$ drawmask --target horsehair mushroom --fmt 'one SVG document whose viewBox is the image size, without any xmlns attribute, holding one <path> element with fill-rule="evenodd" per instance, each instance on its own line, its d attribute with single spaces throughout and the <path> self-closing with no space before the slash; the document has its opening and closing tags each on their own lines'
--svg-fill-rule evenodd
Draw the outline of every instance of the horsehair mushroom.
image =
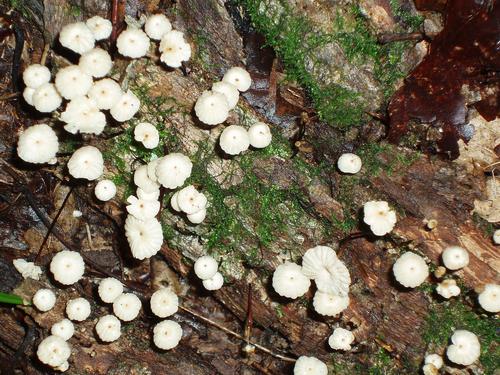
<svg viewBox="0 0 500 375">
<path fill-rule="evenodd" d="M 325 363 L 314 357 L 300 356 L 297 360 L 294 366 L 294 375 L 328 375 L 328 369 Z"/>
<path fill-rule="evenodd" d="M 208 255 L 200 257 L 195 261 L 194 267 L 194 271 L 197 277 L 202 280 L 206 280 L 212 278 L 217 272 L 218 268 L 218 264 L 216 260 L 212 257 Z"/>
<path fill-rule="evenodd" d="M 17 271 L 21 274 L 24 279 L 29 278 L 36 280 L 39 280 L 40 276 L 42 273 L 42 271 L 40 267 L 35 265 L 34 262 L 29 262 L 24 259 L 14 259 L 12 262 Z"/>
<path fill-rule="evenodd" d="M 144 122 L 140 122 L 134 129 L 134 139 L 139 142 L 143 144 L 145 148 L 150 149 L 156 148 L 159 143 L 159 133 L 156 127 L 150 123 Z"/>
<path fill-rule="evenodd" d="M 244 69 L 240 67 L 231 67 L 224 75 L 222 81 L 229 83 L 233 85 L 241 92 L 247 91 L 250 87 L 252 82 L 250 74 Z"/>
<path fill-rule="evenodd" d="M 145 23 L 144 28 L 146 33 L 151 39 L 156 40 L 160 40 L 167 33 L 172 30 L 172 26 L 170 21 L 165 15 L 161 14 L 155 14 L 148 17 Z"/>
<path fill-rule="evenodd" d="M 63 128 L 70 133 L 75 134 L 79 132 L 82 133 L 94 134 L 98 135 L 102 133 L 106 124 L 106 117 L 99 109 L 96 102 L 91 98 L 84 96 L 80 96 L 71 100 L 66 106 L 65 111 L 62 112 L 59 119 L 67 124 Z"/>
<path fill-rule="evenodd" d="M 148 165 L 142 165 L 137 168 L 134 172 L 133 180 L 135 185 L 139 188 L 141 188 L 144 192 L 148 193 L 153 193 L 159 190 L 160 185 L 149 177 L 148 172 Z"/>
<path fill-rule="evenodd" d="M 50 83 L 46 83 L 36 88 L 32 95 L 31 99 L 32 103 L 36 110 L 43 113 L 47 113 L 55 111 L 62 103 L 62 98 L 56 88 L 54 84 Z"/>
<path fill-rule="evenodd" d="M 23 81 L 27 88 L 36 89 L 42 85 L 50 82 L 51 76 L 50 70 L 45 66 L 38 64 L 32 64 L 27 67 L 23 72 Z"/>
<path fill-rule="evenodd" d="M 121 335 L 121 323 L 119 319 L 113 315 L 107 315 L 100 317 L 95 327 L 96 332 L 100 340 L 104 342 L 112 342 L 117 340 Z"/>
<path fill-rule="evenodd" d="M 98 182 L 95 187 L 94 191 L 96 198 L 103 202 L 108 201 L 115 197 L 117 190 L 115 183 L 113 181 L 105 179 Z"/>
<path fill-rule="evenodd" d="M 177 68 L 181 66 L 183 61 L 188 61 L 190 58 L 192 53 L 190 44 L 185 41 L 183 33 L 179 31 L 175 30 L 171 30 L 163 35 L 159 46 L 160 56 L 160 60 L 168 66 L 173 68 Z"/>
<path fill-rule="evenodd" d="M 70 339 L 73 335 L 75 330 L 74 327 L 73 323 L 68 319 L 62 319 L 62 320 L 52 325 L 51 330 L 51 334 L 60 337 L 66 341 Z"/>
<path fill-rule="evenodd" d="M 105 110 L 109 110 L 119 101 L 123 94 L 120 85 L 115 81 L 109 78 L 105 78 L 98 81 L 94 82 L 91 88 L 88 93 L 88 97 L 94 101 L 98 109 Z"/>
<path fill-rule="evenodd" d="M 81 178 L 89 180 L 94 180 L 99 178 L 103 174 L 104 166 L 104 161 L 101 152 L 96 147 L 90 146 L 83 146 L 74 152 L 67 164 L 69 172 L 74 178 Z"/>
<path fill-rule="evenodd" d="M 231 155 L 236 155 L 248 149 L 250 145 L 250 139 L 247 130 L 241 126 L 237 125 L 230 125 L 224 129 L 220 136 L 220 147 L 226 154 Z"/>
<path fill-rule="evenodd" d="M 451 338 L 452 343 L 447 349 L 446 354 L 449 360 L 459 365 L 468 366 L 475 362 L 479 358 L 480 354 L 480 344 L 478 339 L 476 335 L 470 331 L 464 330 L 455 330 Z"/>
<path fill-rule="evenodd" d="M 82 71 L 90 76 L 97 78 L 101 78 L 107 75 L 110 71 L 113 65 L 113 62 L 108 52 L 100 48 L 94 48 L 81 55 L 78 66 Z"/>
<path fill-rule="evenodd" d="M 163 157 L 156 167 L 156 173 L 158 180 L 158 182 L 166 188 L 170 189 L 174 189 L 183 185 L 185 181 L 191 174 L 193 165 L 188 157 L 180 153 L 172 153 Z"/>
<path fill-rule="evenodd" d="M 364 222 L 369 225 L 371 230 L 375 235 L 379 236 L 383 236 L 388 233 L 392 231 L 397 221 L 397 219 L 395 211 L 391 209 L 386 201 L 369 201 L 364 204 Z"/>
<path fill-rule="evenodd" d="M 313 300 L 313 306 L 316 312 L 322 315 L 329 316 L 335 316 L 339 314 L 347 308 L 349 304 L 350 300 L 348 296 L 342 296 L 331 294 L 325 293 L 320 291 L 316 291 Z"/>
<path fill-rule="evenodd" d="M 239 92 L 237 88 L 233 85 L 229 83 L 220 81 L 213 84 L 211 88 L 212 92 L 216 92 L 224 95 L 230 109 L 234 109 L 238 103 L 239 97 Z"/>
<path fill-rule="evenodd" d="M 309 290 L 310 284 L 309 278 L 302 272 L 302 268 L 297 264 L 289 262 L 286 262 L 278 266 L 273 273 L 272 284 L 274 290 L 281 296 L 293 299 L 295 299 L 305 294 Z"/>
<path fill-rule="evenodd" d="M 339 158 L 337 162 L 338 169 L 343 173 L 350 174 L 356 174 L 361 170 L 362 164 L 361 158 L 355 154 L 351 153 L 343 153 Z"/>
<path fill-rule="evenodd" d="M 399 257 L 393 266 L 393 274 L 398 282 L 405 287 L 410 288 L 415 288 L 423 283 L 429 275 L 429 269 L 424 259 L 420 256 L 412 252 L 408 251 Z"/>
<path fill-rule="evenodd" d="M 160 202 L 153 200 L 145 200 L 139 199 L 134 196 L 130 196 L 126 199 L 128 204 L 126 207 L 127 212 L 131 215 L 140 220 L 145 221 L 152 219 L 156 217 L 160 210 Z"/>
<path fill-rule="evenodd" d="M 82 54 L 94 48 L 95 43 L 95 39 L 93 34 L 91 30 L 85 23 L 81 22 L 77 22 L 63 26 L 60 32 L 59 36 L 59 40 L 62 46 L 67 48 L 79 54 Z"/>
<path fill-rule="evenodd" d="M 150 300 L 150 304 L 152 312 L 157 316 L 161 318 L 165 318 L 170 316 L 176 313 L 178 309 L 179 303 L 178 297 L 171 289 L 167 288 L 161 288 L 153 293 Z"/>
<path fill-rule="evenodd" d="M 478 301 L 481 307 L 486 311 L 492 313 L 496 313 L 500 312 L 500 285 L 496 284 L 486 284 L 483 291 L 478 295 Z"/>
<path fill-rule="evenodd" d="M 112 29 L 112 22 L 99 16 L 94 16 L 86 20 L 86 24 L 92 33 L 96 41 L 107 39 L 111 35 Z"/>
<path fill-rule="evenodd" d="M 32 299 L 33 304 L 39 311 L 44 312 L 51 310 L 54 306 L 56 301 L 56 297 L 53 291 L 49 289 L 39 289 L 34 295 Z"/>
<path fill-rule="evenodd" d="M 347 330 L 343 328 L 335 328 L 332 334 L 328 339 L 328 343 L 331 348 L 335 350 L 340 350 L 347 351 L 351 349 L 351 344 L 355 338 L 351 331 Z"/>
<path fill-rule="evenodd" d="M 127 322 L 132 320 L 136 318 L 140 312 L 141 306 L 141 302 L 139 298 L 135 294 L 131 293 L 123 293 L 114 300 L 113 305 L 113 311 L 116 316 L 123 321 Z"/>
<path fill-rule="evenodd" d="M 498 229 L 494 231 L 492 238 L 494 244 L 499 245 L 500 243 L 500 229 Z"/>
<path fill-rule="evenodd" d="M 204 279 L 202 282 L 204 288 L 210 291 L 217 290 L 223 287 L 224 281 L 222 274 L 220 272 L 216 272 L 215 275 L 208 279 Z"/>
<path fill-rule="evenodd" d="M 155 218 L 144 221 L 138 219 L 131 215 L 128 215 L 125 224 L 125 232 L 133 257 L 140 260 L 154 256 L 160 249 L 163 243 L 163 231 L 160 222 Z"/>
<path fill-rule="evenodd" d="M 92 76 L 86 73 L 77 65 L 70 65 L 63 68 L 58 71 L 55 77 L 55 86 L 61 96 L 69 100 L 86 95 L 92 86 L 93 83 Z"/>
<path fill-rule="evenodd" d="M 54 368 L 63 365 L 67 361 L 71 354 L 71 349 L 68 343 L 62 338 L 54 335 L 50 335 L 40 342 L 37 349 L 37 356 L 41 362 Z"/>
<path fill-rule="evenodd" d="M 116 44 L 118 51 L 121 55 L 135 59 L 142 57 L 146 55 L 149 49 L 150 44 L 150 40 L 146 33 L 139 29 L 134 27 L 129 26 L 127 29 L 121 32 L 117 39 Z"/>
<path fill-rule="evenodd" d="M 262 122 L 257 122 L 251 126 L 248 130 L 249 141 L 251 146 L 255 148 L 264 148 L 268 146 L 272 140 L 272 136 L 271 131 L 268 125 Z"/>
<path fill-rule="evenodd" d="M 84 273 L 85 268 L 85 264 L 81 255 L 74 251 L 62 250 L 53 257 L 50 264 L 50 268 L 55 280 L 64 285 L 70 285 L 75 283 L 81 279 Z"/>
<path fill-rule="evenodd" d="M 459 295 L 461 290 L 460 289 L 457 285 L 455 280 L 453 279 L 447 279 L 438 284 L 436 288 L 436 292 L 443 297 L 447 299 L 454 297 Z"/>
<path fill-rule="evenodd" d="M 155 345 L 160 349 L 165 350 L 169 350 L 177 346 L 182 337 L 182 328 L 177 322 L 170 320 L 165 320 L 155 325 L 153 332 L 153 340 Z"/>
<path fill-rule="evenodd" d="M 202 193 L 197 190 L 193 185 L 190 185 L 185 187 L 176 193 L 177 195 L 176 199 L 178 207 L 181 211 L 189 215 L 194 214 L 206 208 L 208 202 L 206 196 Z"/>
<path fill-rule="evenodd" d="M 448 246 L 443 252 L 441 256 L 444 266 L 450 270 L 457 270 L 463 268 L 467 266 L 469 262 L 469 256 L 467 250 L 461 247 L 457 246 Z"/>
<path fill-rule="evenodd" d="M 66 314 L 70 320 L 77 321 L 82 321 L 88 318 L 91 313 L 91 308 L 90 303 L 85 299 L 79 296 L 79 298 L 68 300 L 66 307 Z"/>
<path fill-rule="evenodd" d="M 102 279 L 99 284 L 98 289 L 98 293 L 102 301 L 106 303 L 113 303 L 123 292 L 123 287 L 122 283 L 118 280 L 114 278 L 108 277 L 109 278 Z"/>
<path fill-rule="evenodd" d="M 194 108 L 196 115 L 200 121 L 208 125 L 213 126 L 225 122 L 229 114 L 229 104 L 224 95 L 218 92 L 208 91 L 204 91 L 201 95 L 197 100 Z"/>
<path fill-rule="evenodd" d="M 436 354 L 430 354 L 426 356 L 424 362 L 426 364 L 432 364 L 438 371 L 443 365 L 443 359 L 440 355 Z"/>
<path fill-rule="evenodd" d="M 124 122 L 130 120 L 136 114 L 140 107 L 140 101 L 137 97 L 132 91 L 128 90 L 127 92 L 123 93 L 118 101 L 111 107 L 110 112 L 111 116 L 118 122 Z"/>
<path fill-rule="evenodd" d="M 28 128 L 21 133 L 18 140 L 17 151 L 18 156 L 23 160 L 30 163 L 36 163 L 38 164 L 51 162 L 56 156 L 59 149 L 59 142 L 56 134 L 51 127 L 45 124 L 37 124 Z"/>
</svg>

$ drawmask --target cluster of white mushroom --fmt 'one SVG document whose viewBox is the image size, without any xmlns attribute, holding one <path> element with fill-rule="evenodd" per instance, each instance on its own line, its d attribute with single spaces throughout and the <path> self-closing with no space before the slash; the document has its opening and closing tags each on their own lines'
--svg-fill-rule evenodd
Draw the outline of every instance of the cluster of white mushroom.
<svg viewBox="0 0 500 375">
<path fill-rule="evenodd" d="M 200 224 L 206 217 L 208 201 L 205 195 L 197 190 L 193 185 L 189 185 L 180 190 L 172 195 L 170 202 L 173 209 L 177 212 L 182 212 L 186 214 L 189 221 L 194 224 Z"/>
<path fill-rule="evenodd" d="M 218 262 L 212 257 L 207 255 L 201 257 L 197 259 L 194 265 L 194 271 L 197 277 L 201 279 L 203 284 L 204 288 L 211 291 L 220 289 L 223 285 L 224 281 L 222 274 L 218 270 Z"/>
<path fill-rule="evenodd" d="M 239 99 L 239 92 L 243 92 L 249 89 L 251 85 L 251 78 L 249 73 L 244 69 L 240 67 L 232 67 L 224 75 L 222 81 L 214 83 L 211 90 L 204 91 L 195 104 L 195 112 L 199 120 L 207 125 L 214 126 L 223 123 L 228 118 L 230 110 L 235 108 Z M 239 125 L 231 125 L 225 128 L 220 135 L 219 142 L 221 148 L 227 155 L 236 155 L 247 150 L 251 146 L 255 148 L 265 148 L 271 143 L 272 135 L 269 126 L 262 122 L 257 122 L 251 126 L 248 130 Z"/>
</svg>

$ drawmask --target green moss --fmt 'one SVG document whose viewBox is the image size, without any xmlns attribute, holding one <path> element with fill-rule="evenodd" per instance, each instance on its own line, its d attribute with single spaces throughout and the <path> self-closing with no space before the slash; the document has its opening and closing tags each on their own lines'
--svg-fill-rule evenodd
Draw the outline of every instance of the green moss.
<svg viewBox="0 0 500 375">
<path fill-rule="evenodd" d="M 404 8 L 399 0 L 389 0 L 390 5 L 393 12 L 397 19 L 399 19 L 405 28 L 405 31 L 410 32 L 414 32 L 418 30 L 421 26 L 424 20 L 424 16 L 412 14 L 409 10 Z"/>
<path fill-rule="evenodd" d="M 431 309 L 428 315 L 426 327 L 423 334 L 424 341 L 428 344 L 433 344 L 438 347 L 442 348 L 448 345 L 450 337 L 456 329 L 466 329 L 476 334 L 479 338 L 481 345 L 481 351 L 480 362 L 484 369 L 486 374 L 494 374 L 497 367 L 500 362 L 500 349 L 498 344 L 500 337 L 499 333 L 500 327 L 498 320 L 490 316 L 479 315 L 460 301 L 451 301 L 432 305 Z"/>
<path fill-rule="evenodd" d="M 372 357 L 371 356 L 372 362 L 372 366 L 368 370 L 368 374 L 373 375 L 385 375 L 396 374 L 400 373 L 397 368 L 396 368 L 392 359 L 388 352 L 381 347 L 378 352 Z"/>
<path fill-rule="evenodd" d="M 377 176 L 382 172 L 392 175 L 395 172 L 408 167 L 420 158 L 420 154 L 414 151 L 397 149 L 397 147 L 386 143 L 366 143 L 359 148 L 356 152 L 363 162 L 363 166 L 368 176 Z"/>
</svg>

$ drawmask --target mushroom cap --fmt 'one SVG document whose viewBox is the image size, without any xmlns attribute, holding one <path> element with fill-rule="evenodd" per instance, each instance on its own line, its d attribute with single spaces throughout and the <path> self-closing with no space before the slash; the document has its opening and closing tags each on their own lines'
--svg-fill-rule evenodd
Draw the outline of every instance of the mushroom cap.
<svg viewBox="0 0 500 375">
<path fill-rule="evenodd" d="M 206 217 L 207 213 L 207 211 L 205 208 L 192 214 L 187 214 L 187 219 L 193 224 L 199 224 L 203 222 Z"/>
<path fill-rule="evenodd" d="M 149 49 L 150 44 L 150 40 L 145 32 L 139 29 L 130 26 L 120 34 L 117 39 L 116 44 L 119 53 L 124 56 L 132 58 L 138 58 L 142 57 L 146 55 Z"/>
<path fill-rule="evenodd" d="M 33 106 L 33 95 L 35 91 L 35 89 L 28 87 L 26 87 L 23 91 L 23 98 L 28 105 Z"/>
<path fill-rule="evenodd" d="M 422 371 L 423 375 L 439 375 L 439 371 L 438 370 L 433 364 L 429 363 L 427 364 L 426 364 L 422 367 Z"/>
<path fill-rule="evenodd" d="M 140 312 L 141 306 L 141 302 L 139 298 L 135 294 L 131 293 L 123 293 L 115 299 L 113 303 L 113 311 L 116 316 L 123 321 L 130 321 L 136 318 Z"/>
<path fill-rule="evenodd" d="M 82 257 L 78 252 L 67 250 L 62 250 L 53 257 L 50 264 L 50 268 L 55 280 L 64 285 L 70 285 L 75 283 L 81 279 L 84 273 L 85 268 L 85 264 Z"/>
<path fill-rule="evenodd" d="M 75 330 L 74 331 L 74 326 L 72 322 L 68 319 L 62 319 L 62 320 L 52 325 L 51 330 L 51 334 L 57 336 L 61 337 L 62 339 L 66 341 L 70 339 L 73 335 Z"/>
<path fill-rule="evenodd" d="M 452 345 L 448 346 L 446 353 L 449 360 L 459 365 L 468 366 L 475 362 L 479 358 L 480 354 L 480 344 L 478 339 L 476 335 L 470 331 L 464 330 L 456 330 L 451 337 Z"/>
<path fill-rule="evenodd" d="M 106 303 L 113 303 L 123 292 L 123 287 L 122 283 L 118 280 L 112 277 L 108 277 L 101 280 L 98 289 L 98 293 L 102 301 Z"/>
<path fill-rule="evenodd" d="M 453 279 L 447 279 L 438 284 L 436 288 L 436 292 L 443 297 L 447 299 L 454 297 L 459 295 L 461 290 L 460 289 L 457 285 L 455 280 Z"/>
<path fill-rule="evenodd" d="M 304 275 L 300 266 L 294 263 L 286 262 L 277 267 L 273 274 L 272 283 L 274 290 L 281 296 L 293 299 L 295 299 L 305 294 L 308 290 L 310 286 L 310 281 L 308 277 Z"/>
<path fill-rule="evenodd" d="M 181 66 L 183 61 L 187 61 L 190 59 L 192 51 L 191 50 L 191 46 L 185 41 L 183 32 L 172 30 L 163 35 L 159 46 L 160 56 L 160 60 L 168 66 L 173 68 L 177 68 Z"/>
<path fill-rule="evenodd" d="M 107 315 L 100 317 L 95 327 L 96 332 L 101 341 L 106 342 L 112 342 L 117 340 L 121 335 L 121 323 L 119 319 L 113 315 Z"/>
<path fill-rule="evenodd" d="M 62 99 L 54 84 L 50 83 L 46 83 L 36 88 L 32 96 L 32 103 L 36 110 L 43 113 L 47 113 L 55 111 L 62 103 Z"/>
<path fill-rule="evenodd" d="M 70 100 L 87 94 L 92 86 L 92 77 L 86 73 L 77 65 L 70 65 L 57 71 L 55 82 L 57 90 L 63 98 Z"/>
<path fill-rule="evenodd" d="M 492 239 L 493 239 L 494 244 L 500 244 L 500 229 L 498 229 L 494 231 Z"/>
<path fill-rule="evenodd" d="M 78 132 L 99 135 L 103 130 L 106 125 L 106 116 L 99 110 L 95 101 L 85 96 L 81 96 L 73 99 L 67 104 L 65 111 L 61 113 L 60 120 L 66 122 L 64 129 L 70 133 L 75 134 Z"/>
<path fill-rule="evenodd" d="M 113 63 L 112 59 L 108 52 L 100 48 L 94 48 L 81 55 L 79 62 L 79 66 L 81 70 L 87 74 L 96 78 L 100 78 L 106 76 L 110 71 L 112 67 Z"/>
<path fill-rule="evenodd" d="M 133 196 L 129 196 L 127 199 L 128 204 L 126 207 L 128 213 L 136 218 L 140 220 L 145 221 L 152 219 L 156 217 L 160 210 L 160 201 L 138 199 L 137 197 Z"/>
<path fill-rule="evenodd" d="M 59 40 L 61 45 L 79 54 L 82 54 L 94 48 L 95 43 L 95 39 L 93 34 L 89 27 L 85 23 L 81 22 L 75 22 L 77 23 L 66 24 L 61 30 L 59 36 Z"/>
<path fill-rule="evenodd" d="M 90 146 L 83 146 L 74 152 L 67 164 L 69 172 L 74 178 L 83 178 L 89 180 L 94 180 L 99 178 L 103 174 L 104 166 L 103 158 L 101 152 L 96 147 Z"/>
<path fill-rule="evenodd" d="M 79 298 L 68 300 L 66 307 L 66 314 L 70 320 L 78 321 L 82 321 L 88 318 L 91 312 L 91 308 L 90 304 L 86 299 L 79 297 Z"/>
<path fill-rule="evenodd" d="M 306 251 L 302 259 L 302 272 L 309 278 L 314 280 L 318 289 L 322 292 L 342 296 L 347 296 L 351 281 L 349 271 L 343 262 L 338 259 L 334 250 L 326 246 L 316 246 Z"/>
<path fill-rule="evenodd" d="M 218 268 L 218 264 L 216 260 L 212 257 L 208 255 L 200 257 L 195 261 L 194 267 L 194 271 L 197 277 L 202 280 L 206 280 L 212 278 L 217 272 Z"/>
<path fill-rule="evenodd" d="M 257 122 L 248 129 L 248 133 L 251 146 L 257 148 L 265 148 L 270 144 L 272 140 L 272 136 L 271 131 L 268 125 L 262 122 Z"/>
<path fill-rule="evenodd" d="M 338 169 L 343 173 L 351 174 L 355 174 L 360 171 L 362 166 L 362 162 L 360 157 L 352 153 L 343 153 L 339 158 L 337 162 Z"/>
<path fill-rule="evenodd" d="M 335 316 L 339 314 L 347 308 L 350 302 L 349 296 L 342 296 L 325 293 L 320 291 L 316 291 L 313 301 L 313 306 L 316 312 L 322 315 L 327 316 Z"/>
<path fill-rule="evenodd" d="M 220 136 L 220 146 L 223 151 L 227 154 L 232 155 L 236 155 L 248 149 L 250 145 L 250 139 L 248 133 L 244 127 L 236 125 L 230 125 L 224 129 Z"/>
<path fill-rule="evenodd" d="M 208 279 L 203 280 L 202 283 L 205 289 L 211 291 L 220 289 L 223 285 L 224 281 L 222 274 L 220 272 L 216 272 L 214 276 Z"/>
<path fill-rule="evenodd" d="M 27 88 L 35 89 L 39 87 L 44 84 L 49 83 L 51 76 L 50 70 L 45 66 L 38 64 L 32 64 L 25 69 L 23 73 L 23 81 Z"/>
<path fill-rule="evenodd" d="M 420 285 L 425 281 L 429 274 L 429 270 L 424 258 L 412 252 L 408 251 L 399 257 L 393 265 L 393 272 L 396 279 L 403 287 L 414 288 Z"/>
<path fill-rule="evenodd" d="M 177 192 L 177 202 L 179 209 L 189 215 L 194 214 L 206 208 L 208 202 L 206 196 L 202 193 L 197 191 L 197 190 L 193 185 L 189 185 Z"/>
<path fill-rule="evenodd" d="M 170 200 L 171 207 L 177 212 L 181 212 L 181 210 L 179 206 L 177 198 L 178 198 L 178 192 L 175 192 L 172 196 Z"/>
<path fill-rule="evenodd" d="M 228 102 L 223 94 L 217 92 L 209 91 L 204 91 L 201 95 L 197 100 L 194 108 L 196 115 L 200 121 L 208 125 L 213 126 L 225 122 L 229 114 L 229 107 Z"/>
<path fill-rule="evenodd" d="M 153 330 L 153 340 L 155 345 L 160 349 L 169 350 L 177 346 L 182 337 L 183 332 L 181 327 L 178 323 L 171 320 L 164 320 L 156 325 Z"/>
<path fill-rule="evenodd" d="M 161 288 L 153 293 L 150 300 L 150 304 L 152 312 L 157 316 L 161 318 L 165 318 L 170 316 L 174 314 L 178 311 L 179 302 L 178 297 L 171 289 L 167 288 Z"/>
<path fill-rule="evenodd" d="M 146 21 L 144 26 L 146 34 L 153 40 L 159 40 L 167 33 L 172 30 L 172 26 L 169 20 L 165 15 L 161 14 L 155 14 L 148 17 Z"/>
<path fill-rule="evenodd" d="M 192 163 L 188 157 L 180 153 L 171 153 L 161 158 L 160 162 L 158 162 L 156 169 L 156 173 L 158 180 L 165 188 L 172 189 L 182 186 L 187 178 L 191 175 L 192 167 Z"/>
<path fill-rule="evenodd" d="M 133 257 L 140 260 L 147 258 L 149 258 L 157 253 L 161 248 L 163 241 L 163 231 L 160 222 L 154 218 L 144 221 L 138 219 L 133 216 L 129 215 L 125 222 L 125 232 Z"/>
<path fill-rule="evenodd" d="M 238 103 L 239 97 L 239 92 L 237 88 L 233 85 L 229 83 L 220 81 L 213 84 L 211 88 L 212 92 L 216 92 L 222 94 L 226 99 L 228 103 L 229 109 L 234 109 Z"/>
<path fill-rule="evenodd" d="M 54 306 L 56 301 L 56 297 L 53 291 L 49 289 L 40 289 L 33 295 L 32 301 L 36 308 L 40 311 L 45 312 L 51 310 Z"/>
<path fill-rule="evenodd" d="M 134 129 L 134 139 L 139 142 L 143 144 L 145 148 L 149 149 L 153 149 L 157 147 L 159 143 L 159 133 L 156 127 L 150 123 L 144 122 L 140 122 Z"/>
<path fill-rule="evenodd" d="M 314 357 L 300 356 L 297 360 L 294 366 L 294 375 L 328 375 L 328 369 L 325 363 Z"/>
<path fill-rule="evenodd" d="M 107 180 L 102 180 L 97 183 L 94 189 L 95 196 L 101 201 L 108 201 L 112 199 L 116 194 L 117 190 L 116 186 L 114 182 L 106 179 Z"/>
<path fill-rule="evenodd" d="M 111 35 L 112 29 L 112 22 L 107 19 L 105 19 L 99 16 L 94 16 L 86 20 L 87 27 L 91 30 L 95 40 L 100 40 L 107 39 Z"/>
<path fill-rule="evenodd" d="M 451 270 L 457 270 L 467 266 L 469 263 L 469 256 L 468 252 L 464 248 L 457 246 L 450 246 L 445 249 L 441 255 L 443 263 L 445 267 Z"/>
<path fill-rule="evenodd" d="M 21 274 L 24 279 L 29 278 L 36 280 L 39 280 L 39 278 L 42 273 L 42 271 L 40 267 L 35 265 L 33 262 L 29 262 L 24 259 L 14 259 L 13 262 L 12 262 L 17 271 Z"/>
<path fill-rule="evenodd" d="M 23 160 L 30 163 L 48 163 L 54 158 L 55 158 L 59 148 L 59 144 L 57 136 L 51 127 L 45 124 L 40 124 L 29 127 L 20 134 L 17 146 L 17 155 Z"/>
<path fill-rule="evenodd" d="M 137 187 L 136 194 L 139 199 L 146 200 L 158 200 L 159 198 L 160 192 L 159 188 L 156 190 L 151 192 L 147 192 L 144 190 L 140 188 L 138 188 Z"/>
<path fill-rule="evenodd" d="M 116 121 L 121 122 L 128 121 L 136 114 L 140 107 L 140 101 L 137 97 L 132 91 L 129 90 L 125 93 L 123 93 L 119 100 L 111 107 L 110 112 L 111 115 Z"/>
<path fill-rule="evenodd" d="M 96 104 L 97 108 L 104 110 L 109 110 L 119 101 L 123 94 L 120 85 L 115 81 L 109 78 L 105 78 L 95 82 L 91 88 L 88 93 L 89 98 L 93 100 Z"/>
<path fill-rule="evenodd" d="M 432 364 L 438 371 L 443 365 L 443 359 L 440 355 L 436 354 L 430 354 L 425 357 L 425 364 Z"/>
<path fill-rule="evenodd" d="M 328 343 L 331 348 L 335 350 L 340 350 L 347 351 L 351 349 L 351 344 L 354 340 L 354 336 L 351 331 L 347 330 L 343 328 L 335 328 L 332 334 L 329 338 Z"/>
<path fill-rule="evenodd" d="M 481 307 L 485 310 L 492 313 L 496 313 L 500 312 L 500 285 L 496 284 L 486 284 L 483 291 L 478 295 L 478 301 Z"/>
<path fill-rule="evenodd" d="M 40 342 L 37 349 L 37 356 L 41 362 L 54 368 L 60 366 L 65 363 L 71 354 L 71 349 L 69 345 L 65 340 L 58 336 L 50 335 Z"/>
<path fill-rule="evenodd" d="M 134 184 L 145 192 L 149 194 L 150 193 L 154 193 L 158 191 L 160 186 L 157 182 L 153 181 L 149 176 L 148 171 L 148 165 L 142 165 L 135 170 L 134 175 Z"/>
<path fill-rule="evenodd" d="M 390 232 L 394 227 L 397 221 L 396 212 L 390 208 L 387 202 L 383 201 L 369 201 L 364 204 L 364 222 L 369 225 L 373 233 L 378 236 L 382 236 Z"/>
<path fill-rule="evenodd" d="M 244 69 L 240 67 L 231 67 L 224 75 L 222 81 L 229 83 L 233 85 L 241 92 L 247 91 L 251 85 L 251 78 L 249 73 Z"/>
<path fill-rule="evenodd" d="M 158 164 L 162 159 L 162 157 L 158 158 L 156 158 L 148 162 L 147 167 L 147 174 L 149 178 L 150 179 L 156 183 L 158 183 L 158 179 L 156 173 L 156 169 Z"/>
</svg>

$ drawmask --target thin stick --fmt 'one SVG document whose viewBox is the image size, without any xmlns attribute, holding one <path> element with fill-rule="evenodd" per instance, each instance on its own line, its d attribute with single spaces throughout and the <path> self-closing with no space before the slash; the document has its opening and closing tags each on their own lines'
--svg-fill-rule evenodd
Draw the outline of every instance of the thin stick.
<svg viewBox="0 0 500 375">
<path fill-rule="evenodd" d="M 89 241 L 89 246 L 91 250 L 94 250 L 91 234 L 89 225 L 87 224 L 89 223 L 85 223 L 87 235 L 88 243 Z"/>
<path fill-rule="evenodd" d="M 44 66 L 46 64 L 46 60 L 49 52 L 50 50 L 50 44 L 48 43 L 46 43 L 43 50 L 40 62 L 41 63 L 39 64 Z"/>
<path fill-rule="evenodd" d="M 180 309 L 217 328 L 245 342 L 247 341 L 243 336 L 221 325 L 220 324 L 209 319 L 186 307 L 179 305 L 179 309 Z M 276 353 L 269 349 L 260 345 L 249 340 L 248 342 L 256 348 L 260 350 L 284 361 L 291 362 L 296 362 L 296 359 L 289 357 L 284 356 L 280 354 Z"/>
</svg>

